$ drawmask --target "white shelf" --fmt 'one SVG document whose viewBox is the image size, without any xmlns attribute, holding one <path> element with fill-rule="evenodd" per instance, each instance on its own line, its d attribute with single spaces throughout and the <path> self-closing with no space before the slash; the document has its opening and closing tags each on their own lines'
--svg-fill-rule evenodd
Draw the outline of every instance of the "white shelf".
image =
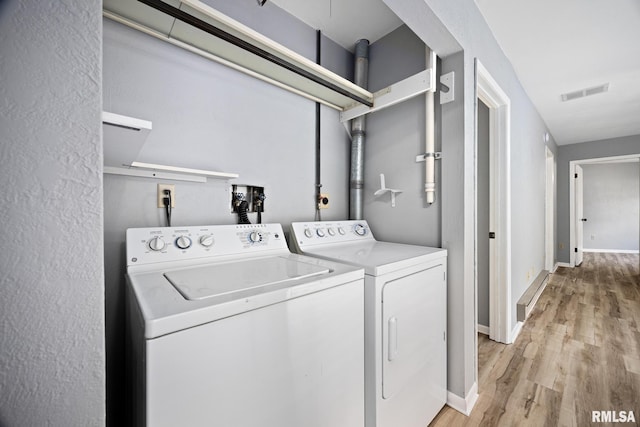
<svg viewBox="0 0 640 427">
<path fill-rule="evenodd" d="M 152 122 L 107 112 L 102 113 L 103 130 L 104 152 L 104 166 L 120 167 L 124 165 L 130 165 L 138 156 L 152 128 Z"/>
<path fill-rule="evenodd" d="M 370 92 L 225 15 L 198 0 L 167 1 L 157 0 L 103 0 L 103 16 L 166 42 L 279 87 L 341 111 L 341 121 L 345 122 L 359 116 L 386 108 L 436 88 L 434 70 L 430 68 L 375 93 Z"/>
<path fill-rule="evenodd" d="M 182 0 L 177 7 L 161 1 L 149 0 L 141 0 L 156 4 L 152 7 L 136 1 L 112 0 L 105 0 L 103 4 L 104 16 L 161 39 L 185 48 L 217 61 L 226 65 L 233 64 L 234 68 L 254 76 L 285 87 L 297 93 L 340 110 L 344 109 L 355 102 L 373 107 L 373 94 L 297 53 L 273 41 L 205 4 L 197 0 Z M 224 38 L 239 40 L 245 47 L 240 47 Z M 210 30 L 219 34 L 224 33 L 222 37 L 210 34 L 205 30 Z M 153 7 L 162 8 L 162 12 Z"/>
<path fill-rule="evenodd" d="M 226 179 L 233 179 L 238 178 L 238 174 L 148 163 L 136 161 L 152 127 L 152 122 L 107 112 L 102 112 L 104 151 L 104 173 L 111 174 L 200 182 L 206 182 L 207 178 Z"/>
</svg>

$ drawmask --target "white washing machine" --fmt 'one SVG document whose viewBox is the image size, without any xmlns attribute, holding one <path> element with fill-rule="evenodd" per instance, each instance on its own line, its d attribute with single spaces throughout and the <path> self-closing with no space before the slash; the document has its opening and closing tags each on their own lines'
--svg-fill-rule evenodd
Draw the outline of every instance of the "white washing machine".
<svg viewBox="0 0 640 427">
<path fill-rule="evenodd" d="M 135 379 L 134 402 L 136 425 L 161 426 L 276 427 L 364 426 L 364 274 L 361 268 L 289 253 L 280 224 L 203 226 L 128 229 L 127 236 L 128 347 L 131 351 L 130 376 Z"/>
<path fill-rule="evenodd" d="M 329 222 L 301 222 L 292 224 L 291 246 L 296 252 L 324 259 L 337 261 L 365 268 L 365 423 L 367 427 L 426 427 L 445 404 L 447 395 L 446 372 L 446 272 L 447 252 L 443 249 L 376 241 L 365 220 Z"/>
</svg>

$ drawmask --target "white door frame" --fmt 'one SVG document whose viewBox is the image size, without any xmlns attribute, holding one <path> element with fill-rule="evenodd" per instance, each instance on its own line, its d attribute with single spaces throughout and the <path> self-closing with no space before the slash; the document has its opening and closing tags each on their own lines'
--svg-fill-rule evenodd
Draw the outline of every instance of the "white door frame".
<svg viewBox="0 0 640 427">
<path fill-rule="evenodd" d="M 552 273 L 554 269 L 555 257 L 555 244 L 554 240 L 555 232 L 554 224 L 555 202 L 555 183 L 556 167 L 554 153 L 545 144 L 545 156 L 546 174 L 545 183 L 545 269 Z"/>
<path fill-rule="evenodd" d="M 578 266 L 583 262 L 584 239 L 584 226 L 583 222 L 584 214 L 584 179 L 582 166 L 579 164 L 574 165 L 575 170 L 574 181 L 574 205 L 575 213 L 574 217 L 575 237 L 575 246 L 573 251 L 574 257 L 574 266 Z"/>
<path fill-rule="evenodd" d="M 569 213 L 570 237 L 569 244 L 570 260 L 569 265 L 574 268 L 576 259 L 574 250 L 576 242 L 575 194 L 575 183 L 574 178 L 576 171 L 576 165 L 585 164 L 606 163 L 640 158 L 640 153 L 636 154 L 626 155 L 586 159 L 570 161 L 569 164 Z"/>
<path fill-rule="evenodd" d="M 490 317 L 490 339 L 504 343 L 512 343 L 511 322 L 511 202 L 510 193 L 511 185 L 510 162 L 510 99 L 476 57 L 476 103 L 478 98 L 490 108 L 490 135 L 489 139 L 490 151 L 490 231 L 495 232 L 495 239 L 490 239 L 490 288 L 489 305 Z M 477 270 L 476 270 L 475 285 L 477 290 Z M 476 127 L 476 148 L 477 146 L 477 125 Z M 475 250 L 477 260 L 477 241 Z M 477 164 L 476 166 L 476 178 L 477 182 Z M 475 220 L 477 226 L 477 216 Z"/>
</svg>

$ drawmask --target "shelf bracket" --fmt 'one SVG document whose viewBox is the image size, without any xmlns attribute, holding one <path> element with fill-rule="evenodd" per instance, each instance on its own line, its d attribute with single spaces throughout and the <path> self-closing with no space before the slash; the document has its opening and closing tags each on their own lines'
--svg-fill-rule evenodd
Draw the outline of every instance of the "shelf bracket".
<svg viewBox="0 0 640 427">
<path fill-rule="evenodd" d="M 381 188 L 373 193 L 377 197 L 390 192 L 391 196 L 391 207 L 395 207 L 396 205 L 396 194 L 402 193 L 402 190 L 394 189 L 387 188 L 385 182 L 385 176 L 381 172 L 380 176 Z"/>
<path fill-rule="evenodd" d="M 432 69 L 425 70 L 398 82 L 373 94 L 373 107 L 360 104 L 353 104 L 340 113 L 340 121 L 344 123 L 355 118 L 389 107 L 422 94 L 428 91 L 435 91 L 432 82 Z"/>
</svg>

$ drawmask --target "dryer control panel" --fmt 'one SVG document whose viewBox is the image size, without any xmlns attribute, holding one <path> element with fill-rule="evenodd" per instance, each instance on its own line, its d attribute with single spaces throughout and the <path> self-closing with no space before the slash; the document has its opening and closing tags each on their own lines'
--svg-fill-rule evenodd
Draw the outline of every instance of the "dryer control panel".
<svg viewBox="0 0 640 427">
<path fill-rule="evenodd" d="M 368 223 L 364 220 L 351 220 L 347 221 L 330 221 L 308 222 L 295 222 L 291 224 L 292 239 L 299 248 L 322 244 L 356 242 L 375 241 L 374 237 L 369 227 Z"/>
<path fill-rule="evenodd" d="M 126 236 L 127 256 L 127 266 L 211 257 L 233 255 L 250 252 L 271 251 L 288 251 L 286 241 L 280 224 L 240 224 L 232 225 L 195 226 L 181 227 L 133 228 L 127 230 Z"/>
</svg>

